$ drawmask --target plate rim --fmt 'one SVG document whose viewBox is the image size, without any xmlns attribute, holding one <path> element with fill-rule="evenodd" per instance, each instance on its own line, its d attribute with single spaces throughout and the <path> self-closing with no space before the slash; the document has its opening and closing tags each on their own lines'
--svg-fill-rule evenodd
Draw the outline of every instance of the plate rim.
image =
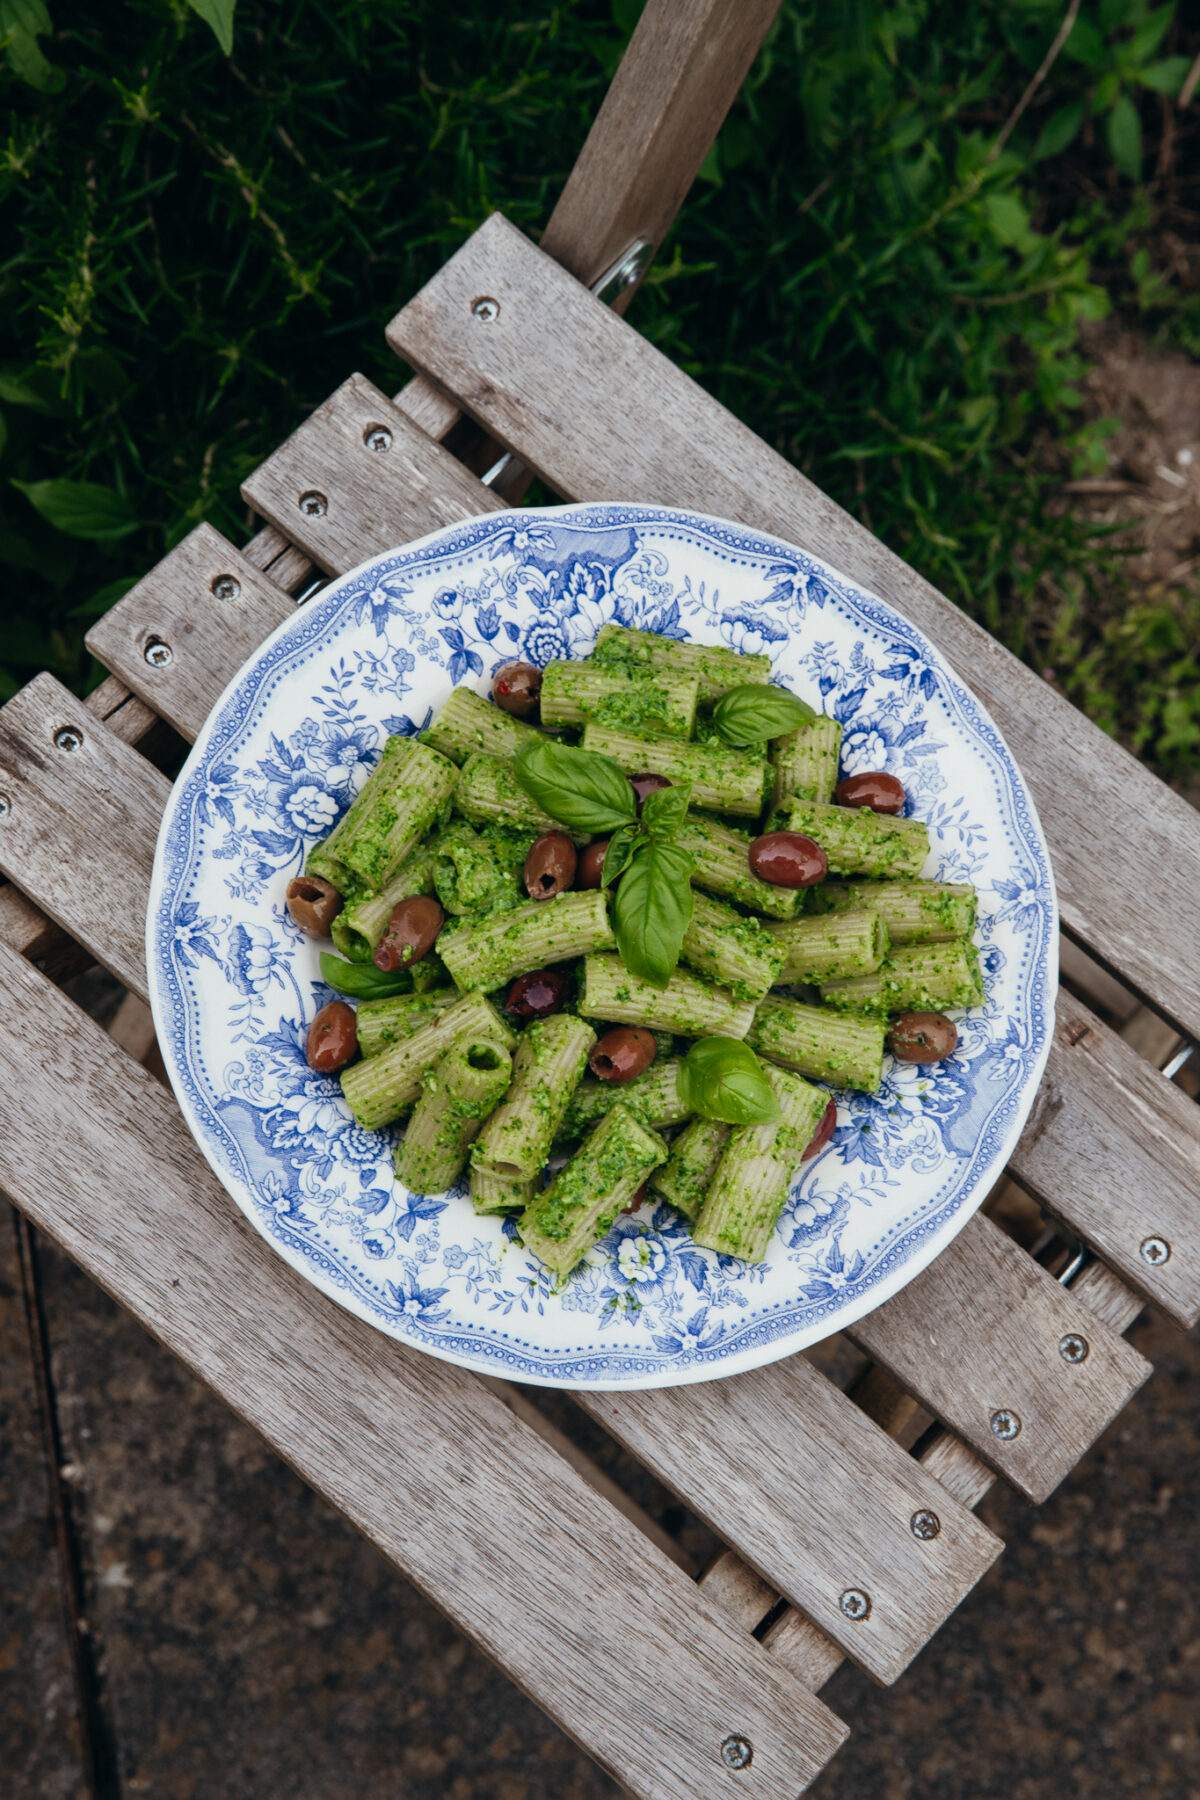
<svg viewBox="0 0 1200 1800">
<path fill-rule="evenodd" d="M 192 1138 L 226 1192 L 263 1241 L 310 1285 L 399 1347 L 481 1374 L 518 1380 L 522 1385 L 597 1392 L 643 1391 L 725 1379 L 782 1360 L 849 1328 L 892 1298 L 933 1263 L 976 1215 L 1006 1166 L 1036 1101 L 1052 1046 L 1059 975 L 1059 906 L 1053 862 L 1035 801 L 1019 763 L 987 707 L 925 631 L 894 604 L 813 552 L 753 525 L 686 507 L 639 501 L 600 500 L 508 509 L 465 517 L 396 547 L 375 553 L 329 581 L 312 599 L 318 602 L 359 580 L 367 570 L 396 556 L 419 552 L 438 540 L 475 525 L 524 519 L 565 519 L 614 509 L 672 523 L 693 522 L 750 536 L 788 555 L 798 552 L 899 620 L 918 640 L 928 658 L 958 688 L 964 690 L 1003 750 L 1021 788 L 1048 877 L 1045 979 L 1045 1033 L 1025 1088 L 989 1161 L 977 1177 L 971 1195 L 897 1267 L 838 1310 L 835 1319 L 774 1336 L 729 1355 L 727 1361 L 688 1366 L 670 1365 L 622 1379 L 587 1379 L 520 1368 L 519 1375 L 505 1369 L 501 1346 L 481 1343 L 475 1355 L 391 1330 L 352 1290 L 340 1285 L 297 1249 L 268 1233 L 257 1211 L 219 1159 L 182 1083 L 177 1081 L 164 972 L 158 952 L 156 924 L 163 893 L 167 842 L 175 815 L 175 798 L 206 754 L 217 720 L 252 668 L 309 615 L 300 602 L 246 657 L 214 702 L 173 784 L 158 829 L 146 912 L 145 943 L 150 1009 L 172 1091 Z"/>
</svg>

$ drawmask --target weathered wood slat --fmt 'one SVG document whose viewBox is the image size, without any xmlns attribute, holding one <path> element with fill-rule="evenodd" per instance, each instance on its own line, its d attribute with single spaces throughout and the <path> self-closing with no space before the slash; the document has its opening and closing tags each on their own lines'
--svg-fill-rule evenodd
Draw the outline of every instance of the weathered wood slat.
<svg viewBox="0 0 1200 1800">
<path fill-rule="evenodd" d="M 193 740 L 229 679 L 277 625 L 295 609 L 288 596 L 212 527 L 203 523 L 192 532 L 87 633 L 87 648 L 142 696 L 188 740 Z"/>
<path fill-rule="evenodd" d="M 364 559 L 463 519 L 502 508 L 503 503 L 361 374 L 350 378 L 242 484 L 242 494 L 255 509 L 328 573 L 342 573 Z"/>
<path fill-rule="evenodd" d="M 1124 1339 L 1101 1326 L 1071 1294 L 988 1219 L 977 1214 L 934 1263 L 897 1295 L 849 1329 L 849 1336 L 1030 1499 L 1041 1502 L 1050 1494 L 1147 1377 L 1151 1367 Z"/>
<path fill-rule="evenodd" d="M 767 529 L 808 548 L 894 603 L 933 639 L 993 712 L 1032 786 L 1051 845 L 1065 918 L 1076 935 L 1193 1036 L 1200 1036 L 1200 884 L 1193 878 L 1200 847 L 1200 820 L 1190 808 L 655 350 L 499 215 L 493 215 L 388 326 L 389 343 L 567 498 L 633 500 L 685 505 Z M 1110 841 L 1139 845 L 1137 857 L 1096 855 L 1096 819 Z M 498 313 L 485 321 L 472 308 L 483 294 L 498 302 Z"/>
<path fill-rule="evenodd" d="M 894 1681 L 1000 1552 L 1000 1542 L 801 1356 L 732 1379 L 650 1392 L 577 1394 L 576 1401 L 678 1493 L 775 1589 L 797 1605 L 851 1657 L 882 1681 Z M 916 1537 L 910 1521 L 923 1508 L 938 1513 L 942 1530 L 928 1542 Z M 865 1595 L 865 1610 L 847 1596 Z"/>
<path fill-rule="evenodd" d="M 122 742 L 51 676 L 43 673 L 0 708 L 0 790 L 9 804 L 0 813 L 0 867 L 45 913 L 82 942 L 121 981 L 145 998 L 144 929 L 146 902 L 158 824 L 171 785 L 148 761 Z"/>
<path fill-rule="evenodd" d="M 846 1735 L 839 1721 L 703 1597 L 691 1582 L 472 1376 L 394 1344 L 382 1356 L 376 1331 L 328 1302 L 261 1245 L 205 1165 L 168 1095 L 23 959 L 0 949 L 6 1028 L 0 1036 L 0 1081 L 9 1103 L 0 1144 L 0 1185 L 23 1211 L 225 1400 L 489 1653 L 622 1783 L 647 1800 L 693 1800 L 697 1794 L 777 1799 L 806 1787 Z M 751 1766 L 735 1772 L 721 1758 L 721 1744 L 734 1733 L 754 1746 Z"/>
</svg>

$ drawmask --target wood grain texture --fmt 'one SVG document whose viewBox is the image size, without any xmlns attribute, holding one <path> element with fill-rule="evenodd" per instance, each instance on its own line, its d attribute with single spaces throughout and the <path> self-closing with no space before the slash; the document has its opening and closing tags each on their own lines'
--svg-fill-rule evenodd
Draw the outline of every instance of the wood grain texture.
<svg viewBox="0 0 1200 1800">
<path fill-rule="evenodd" d="M 588 286 L 638 237 L 660 246 L 701 166 L 777 12 L 780 0 L 648 0 L 599 112 L 541 239 L 542 250 Z M 627 305 L 632 289 L 619 302 Z"/>
<path fill-rule="evenodd" d="M 764 1581 L 799 1607 L 853 1659 L 882 1681 L 893 1681 L 999 1554 L 1002 1544 L 801 1356 L 744 1375 L 694 1386 L 629 1393 L 577 1394 L 576 1401 L 702 1516 Z M 938 1511 L 943 1530 L 928 1544 L 915 1539 L 909 1521 L 922 1506 Z M 853 1589 L 869 1596 L 870 1612 L 858 1620 L 843 1613 L 840 1597 Z"/>
<path fill-rule="evenodd" d="M 688 1579 L 471 1375 L 387 1341 L 318 1294 L 259 1241 L 210 1173 L 167 1094 L 21 958 L 0 949 L 6 1031 L 0 1035 L 0 1081 L 13 1106 L 0 1141 L 0 1184 L 25 1212 L 225 1400 L 489 1653 L 623 1784 L 648 1800 L 692 1800 L 698 1794 L 774 1800 L 805 1788 L 844 1737 L 844 1728 L 755 1643 L 723 1618 Z M 755 1748 L 751 1767 L 734 1773 L 720 1759 L 720 1744 L 729 1733 L 743 1734 Z"/>
<path fill-rule="evenodd" d="M 1033 789 L 1051 847 L 1065 922 L 1083 942 L 1193 1037 L 1200 1037 L 1200 884 L 1193 878 L 1200 847 L 1200 817 L 1187 805 L 823 494 L 500 216 L 494 214 L 388 326 L 388 341 L 567 499 L 647 501 L 687 506 L 765 529 L 803 546 L 894 604 L 930 636 L 994 714 Z M 1096 818 L 1112 839 L 1140 845 L 1138 858 L 1096 855 Z M 472 301 L 483 292 L 499 301 L 499 316 L 485 324 L 472 314 Z"/>
<path fill-rule="evenodd" d="M 272 630 L 296 609 L 288 596 L 209 524 L 201 524 L 192 532 L 87 633 L 86 646 L 188 740 L 192 741 L 229 680 Z M 151 643 L 167 647 L 171 658 L 160 667 L 146 660 L 146 649 Z"/>
<path fill-rule="evenodd" d="M 1087 1244 L 1126 1282 L 1187 1329 L 1200 1317 L 1200 1108 L 1076 1000 L 1060 994 L 1052 1055 L 1032 1113 L 1011 1160 L 1012 1174 Z M 1148 1262 L 1141 1247 L 1157 1237 L 1171 1248 L 1168 1261 Z"/>
<path fill-rule="evenodd" d="M 1035 1502 L 1046 1499 L 1147 1377 L 1151 1367 L 1132 1346 L 1104 1327 L 1038 1263 L 987 1219 L 977 1214 L 932 1264 L 898 1294 L 849 1329 L 848 1335 L 992 1466 Z M 1017 1436 L 998 1438 L 990 1421 L 1002 1411 L 1019 1421 Z M 1081 1361 L 1064 1361 L 1062 1344 Z"/>
<path fill-rule="evenodd" d="M 429 437 L 438 441 L 444 440 L 463 415 L 458 406 L 423 377 L 415 375 L 394 397 L 394 404 Z"/>
<path fill-rule="evenodd" d="M 365 559 L 463 519 L 502 508 L 503 503 L 363 376 L 353 375 L 241 485 L 243 496 L 260 514 L 288 536 L 327 574 L 341 573 Z M 385 449 L 370 449 L 366 440 L 380 428 L 391 437 Z M 306 512 L 304 506 L 321 504 L 324 511 Z M 318 495 L 321 501 L 304 501 L 307 495 Z"/>
<path fill-rule="evenodd" d="M 0 788 L 9 800 L 9 810 L 0 817 L 0 867 L 42 910 L 80 942 L 124 984 L 145 999 L 144 926 L 147 895 L 158 824 L 171 784 L 146 760 L 95 719 L 81 701 L 49 675 L 43 673 L 0 708 Z M 74 749 L 56 747 L 56 735 L 67 728 L 81 740 Z"/>
</svg>

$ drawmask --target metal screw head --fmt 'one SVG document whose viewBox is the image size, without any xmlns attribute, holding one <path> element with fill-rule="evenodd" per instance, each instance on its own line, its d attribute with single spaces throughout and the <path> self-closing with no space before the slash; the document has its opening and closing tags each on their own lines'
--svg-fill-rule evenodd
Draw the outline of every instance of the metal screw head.
<svg viewBox="0 0 1200 1800">
<path fill-rule="evenodd" d="M 216 577 L 211 584 L 211 591 L 218 600 L 225 601 L 232 601 L 240 595 L 240 582 L 231 575 L 224 574 Z"/>
<path fill-rule="evenodd" d="M 1002 1441 L 1010 1441 L 1016 1438 L 1021 1430 L 1021 1422 L 1019 1416 L 1009 1409 L 1001 1408 L 991 1414 L 990 1424 L 993 1434 Z"/>
<path fill-rule="evenodd" d="M 1059 1353 L 1063 1360 L 1070 1364 L 1078 1364 L 1086 1360 L 1090 1347 L 1086 1338 L 1077 1333 L 1068 1333 L 1061 1338 L 1059 1344 Z"/>
<path fill-rule="evenodd" d="M 1167 1262 L 1171 1255 L 1171 1248 L 1168 1242 L 1159 1236 L 1149 1236 L 1140 1244 L 1140 1254 L 1147 1263 L 1153 1266 L 1161 1266 Z"/>
<path fill-rule="evenodd" d="M 500 303 L 491 296 L 480 296 L 473 301 L 471 309 L 473 316 L 482 323 L 493 323 L 500 315 Z"/>
<path fill-rule="evenodd" d="M 910 1527 L 913 1535 L 920 1540 L 927 1541 L 936 1538 L 940 1532 L 940 1518 L 929 1508 L 920 1508 L 911 1516 Z"/>
<path fill-rule="evenodd" d="M 82 733 L 73 727 L 62 727 L 54 735 L 54 740 L 55 747 L 63 751 L 73 751 L 82 746 L 83 740 Z"/>
<path fill-rule="evenodd" d="M 870 1599 L 862 1590 L 848 1589 L 841 1594 L 839 1602 L 840 1609 L 844 1615 L 853 1620 L 862 1620 L 868 1617 L 871 1609 Z"/>
<path fill-rule="evenodd" d="M 164 667 L 172 661 L 173 654 L 168 644 L 158 638 L 152 638 L 146 644 L 143 654 L 145 662 L 152 667 Z"/>
<path fill-rule="evenodd" d="M 383 425 L 375 424 L 367 427 L 363 435 L 363 440 L 366 447 L 375 452 L 386 452 L 391 446 L 393 439 L 391 430 Z"/>
<path fill-rule="evenodd" d="M 305 516 L 312 517 L 324 515 L 327 511 L 328 503 L 325 495 L 315 490 L 308 490 L 301 495 L 298 502 L 299 509 Z"/>
<path fill-rule="evenodd" d="M 729 1769 L 740 1770 L 749 1767 L 753 1759 L 753 1748 L 749 1740 L 739 1734 L 730 1734 L 722 1743 L 720 1747 L 721 1760 Z"/>
<path fill-rule="evenodd" d="M 0 818 L 7 816 L 11 809 L 11 803 L 9 797 L 5 794 L 0 794 Z"/>
</svg>

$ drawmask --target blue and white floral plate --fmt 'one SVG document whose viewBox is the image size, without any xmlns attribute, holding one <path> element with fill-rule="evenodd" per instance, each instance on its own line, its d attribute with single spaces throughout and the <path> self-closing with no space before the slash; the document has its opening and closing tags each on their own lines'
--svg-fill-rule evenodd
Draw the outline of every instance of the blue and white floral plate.
<svg viewBox="0 0 1200 1800">
<path fill-rule="evenodd" d="M 361 565 L 304 605 L 253 656 L 219 700 L 173 790 L 159 839 L 148 919 L 147 953 L 158 1038 L 186 1120 L 222 1182 L 265 1239 L 327 1295 L 400 1340 L 454 1363 L 532 1383 L 607 1388 L 679 1384 L 733 1374 L 790 1354 L 852 1322 L 912 1280 L 966 1223 L 1000 1173 L 1028 1113 L 1049 1051 L 1056 981 L 1057 911 L 1048 853 L 1029 792 L 993 722 L 922 635 L 894 611 L 805 552 L 732 523 L 644 506 L 606 504 L 488 514 Z M 934 844 L 926 874 L 977 885 L 987 1004 L 962 1018 L 958 1053 L 935 1069 L 889 1064 L 879 1095 L 843 1094 L 832 1144 L 799 1175 L 764 1266 L 749 1266 L 696 1247 L 682 1221 L 664 1206 L 623 1218 L 557 1294 L 507 1222 L 475 1217 L 465 1190 L 419 1197 L 394 1182 L 391 1136 L 357 1128 L 333 1079 L 311 1074 L 303 1056 L 307 1023 L 332 994 L 320 984 L 316 946 L 291 926 L 283 896 L 311 844 L 328 833 L 367 775 L 388 733 L 419 731 L 458 682 L 486 691 L 501 662 L 585 656 L 607 621 L 771 655 L 776 678 L 844 723 L 844 770 L 889 770 L 901 779 Z"/>
</svg>

